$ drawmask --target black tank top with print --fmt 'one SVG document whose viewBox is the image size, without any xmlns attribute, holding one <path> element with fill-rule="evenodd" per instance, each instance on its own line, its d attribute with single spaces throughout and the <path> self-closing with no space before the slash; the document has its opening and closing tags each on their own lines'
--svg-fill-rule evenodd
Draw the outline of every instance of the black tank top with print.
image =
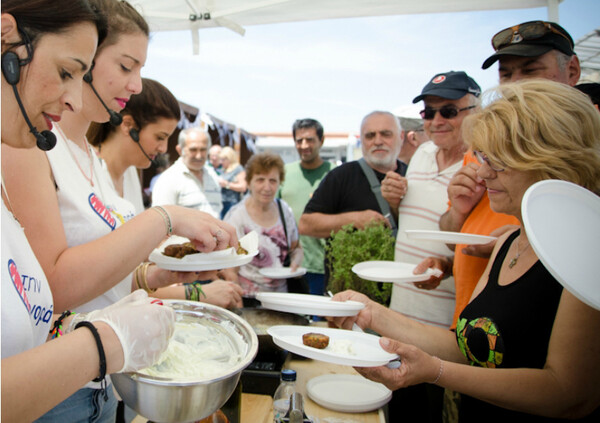
<svg viewBox="0 0 600 423">
<path fill-rule="evenodd" d="M 459 347 L 472 365 L 493 368 L 543 368 L 546 360 L 549 341 L 558 306 L 563 289 L 559 282 L 553 277 L 539 260 L 517 280 L 505 286 L 499 286 L 498 281 L 499 273 L 510 246 L 521 231 L 514 231 L 501 247 L 491 269 L 488 282 L 482 292 L 467 305 L 461 314 L 457 324 L 456 335 Z M 463 395 L 460 410 L 460 422 L 507 422 L 511 418 L 521 418 L 528 422 L 557 422 L 562 420 L 550 419 L 507 410 L 473 398 Z M 579 421 L 596 421 L 600 408 L 591 417 Z"/>
</svg>

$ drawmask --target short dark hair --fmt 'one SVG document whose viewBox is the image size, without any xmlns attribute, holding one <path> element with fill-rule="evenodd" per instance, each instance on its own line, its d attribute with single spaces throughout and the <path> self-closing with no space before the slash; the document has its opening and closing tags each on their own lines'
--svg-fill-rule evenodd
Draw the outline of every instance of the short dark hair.
<svg viewBox="0 0 600 423">
<path fill-rule="evenodd" d="M 41 35 L 47 34 L 59 34 L 64 32 L 74 25 L 84 22 L 89 22 L 95 25 L 98 33 L 98 45 L 102 43 L 107 34 L 107 21 L 105 15 L 90 5 L 87 0 L 2 0 L 2 13 L 8 13 L 15 18 L 19 30 L 26 35 L 34 48 Z"/>
<path fill-rule="evenodd" d="M 285 174 L 285 166 L 281 157 L 277 154 L 269 152 L 264 152 L 252 155 L 246 164 L 245 168 L 246 174 L 246 182 L 249 184 L 255 174 L 266 173 L 275 168 L 278 170 L 281 184 L 284 180 Z"/>
<path fill-rule="evenodd" d="M 292 128 L 293 135 L 294 141 L 295 139 L 296 131 L 300 129 L 314 128 L 320 141 L 323 141 L 324 134 L 324 130 L 322 124 L 318 121 L 314 119 L 308 118 L 303 119 L 299 119 L 295 121 Z"/>
<path fill-rule="evenodd" d="M 178 102 L 174 95 L 162 84 L 154 80 L 147 78 L 142 78 L 142 93 L 131 96 L 126 106 L 120 113 L 124 116 L 128 115 L 132 117 L 139 131 L 149 124 L 154 123 L 161 118 L 180 120 L 180 107 Z M 98 145 L 107 138 L 110 133 L 117 129 L 108 122 L 103 123 L 92 123 L 87 135 L 89 142 L 93 145 Z"/>
</svg>

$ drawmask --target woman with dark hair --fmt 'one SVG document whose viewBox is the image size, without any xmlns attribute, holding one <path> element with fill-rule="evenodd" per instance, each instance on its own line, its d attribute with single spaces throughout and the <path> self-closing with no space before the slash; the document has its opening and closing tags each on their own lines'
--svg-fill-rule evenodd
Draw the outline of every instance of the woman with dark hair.
<svg viewBox="0 0 600 423">
<path fill-rule="evenodd" d="M 158 82 L 151 79 L 143 78 L 142 83 L 143 89 L 141 93 L 132 96 L 125 107 L 121 112 L 122 123 L 116 127 L 109 122 L 99 123 L 92 123 L 87 133 L 89 143 L 96 147 L 104 168 L 108 173 L 113 186 L 120 196 L 131 202 L 135 207 L 136 214 L 144 211 L 142 192 L 137 170 L 149 168 L 158 155 L 167 152 L 169 137 L 175 130 L 180 117 L 180 109 L 178 101 L 168 89 Z"/>
<path fill-rule="evenodd" d="M 141 187 L 137 170 L 148 168 L 158 155 L 166 152 L 169 138 L 175 129 L 180 117 L 179 103 L 173 94 L 160 83 L 151 79 L 142 78 L 143 89 L 141 93 L 132 96 L 127 105 L 120 113 L 123 119 L 121 124 L 117 127 L 107 122 L 102 124 L 93 123 L 88 131 L 88 141 L 96 147 L 102 160 L 102 166 L 114 188 L 120 196 L 133 204 L 138 214 L 144 211 Z M 203 297 L 201 301 L 227 308 L 242 307 L 242 289 L 236 283 L 217 278 L 213 282 L 202 285 Z M 153 295 L 159 298 L 173 298 L 188 299 L 193 293 L 188 284 L 176 284 L 167 287 L 159 288 Z M 179 279 L 195 281 L 198 276 L 194 273 L 189 273 Z"/>
<path fill-rule="evenodd" d="M 142 84 L 140 72 L 146 61 L 149 31 L 144 19 L 126 0 L 90 0 L 91 5 L 108 19 L 108 34 L 95 54 L 93 69 L 86 74 L 82 102 L 72 113 L 65 113 L 59 124 L 55 122 L 51 130 L 58 142 L 51 151 L 13 149 L 3 146 L 2 161 L 5 185 L 12 204 L 13 212 L 23 226 L 28 240 L 47 277 L 53 294 L 55 312 L 62 312 L 71 309 L 78 312 L 87 312 L 114 304 L 139 287 L 151 294 L 159 287 L 196 279 L 198 275 L 166 271 L 146 261 L 151 251 L 172 233 L 188 238 L 203 252 L 226 248 L 231 242 L 234 246 L 238 240 L 232 227 L 208 215 L 176 206 L 154 207 L 137 215 L 132 204 L 119 196 L 104 173 L 97 154 L 87 141 L 86 133 L 91 122 L 117 122 L 119 114 L 133 95 L 141 92 Z M 112 389 L 103 390 L 100 383 L 90 383 L 43 417 L 46 421 L 114 420 L 117 407 L 117 402 Z M 38 213 L 44 211 L 42 220 Z"/>
<path fill-rule="evenodd" d="M 141 369 L 153 363 L 165 349 L 173 329 L 174 315 L 171 309 L 154 305 L 143 291 L 137 291 L 109 308 L 82 315 L 55 315 L 52 293 L 45 275 L 23 232 L 21 224 L 13 215 L 13 206 L 2 181 L 2 245 L 1 249 L 2 317 L 2 421 L 32 421 L 66 398 L 92 379 L 103 380 L 106 374 Z M 105 23 L 90 7 L 86 0 L 55 0 L 49 1 L 3 0 L 1 20 L 2 52 L 2 144 L 21 149 L 33 149 L 41 134 L 43 148 L 53 141 L 49 131 L 64 111 L 77 112 L 81 109 L 81 89 L 85 72 L 89 71 L 98 42 L 104 35 Z M 47 342 L 53 321 L 52 340 Z M 137 319 L 138 315 L 145 315 L 145 320 Z M 31 124 L 37 129 L 30 131 Z"/>
</svg>

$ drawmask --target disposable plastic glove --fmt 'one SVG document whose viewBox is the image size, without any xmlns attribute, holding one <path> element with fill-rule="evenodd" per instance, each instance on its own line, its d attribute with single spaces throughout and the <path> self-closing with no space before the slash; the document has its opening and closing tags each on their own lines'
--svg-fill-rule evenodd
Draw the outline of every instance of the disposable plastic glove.
<svg viewBox="0 0 600 423">
<path fill-rule="evenodd" d="M 172 308 L 150 303 L 153 299 L 148 297 L 147 293 L 142 290 L 137 290 L 114 304 L 103 309 L 94 311 L 87 314 L 84 319 L 76 315 L 74 320 L 102 321 L 108 324 L 114 331 L 118 337 L 124 353 L 124 367 L 117 373 L 136 371 L 154 364 L 165 350 L 174 331 L 175 314 Z"/>
</svg>

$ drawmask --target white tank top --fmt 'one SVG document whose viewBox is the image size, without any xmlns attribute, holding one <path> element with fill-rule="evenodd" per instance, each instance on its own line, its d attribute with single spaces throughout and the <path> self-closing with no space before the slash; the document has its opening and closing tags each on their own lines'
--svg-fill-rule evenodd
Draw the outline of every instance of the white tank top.
<svg viewBox="0 0 600 423">
<path fill-rule="evenodd" d="M 121 198 L 112 187 L 112 183 L 102 169 L 100 161 L 93 148 L 88 147 L 92 163 L 92 173 L 93 187 L 85 175 L 90 178 L 90 160 L 88 154 L 71 141 L 64 138 L 59 128 L 55 127 L 53 131 L 57 137 L 56 147 L 46 153 L 50 163 L 57 187 L 57 194 L 60 211 L 68 246 L 72 247 L 90 242 L 108 234 L 130 219 L 135 216 L 135 208 L 131 203 Z M 114 303 L 131 292 L 131 274 L 128 274 L 123 280 L 100 296 L 77 308 L 76 311 L 83 312 L 103 308 Z M 108 267 L 117 263 L 106 263 Z M 81 283 L 85 281 L 73 281 L 73 283 Z M 102 256 L 97 258 L 102 261 Z"/>
<path fill-rule="evenodd" d="M 52 320 L 53 310 L 53 298 L 46 277 L 28 242 L 23 229 L 2 201 L 1 210 L 1 259 L 2 263 L 1 284 L 1 357 L 5 358 L 25 351 L 42 344 L 46 341 Z"/>
</svg>

